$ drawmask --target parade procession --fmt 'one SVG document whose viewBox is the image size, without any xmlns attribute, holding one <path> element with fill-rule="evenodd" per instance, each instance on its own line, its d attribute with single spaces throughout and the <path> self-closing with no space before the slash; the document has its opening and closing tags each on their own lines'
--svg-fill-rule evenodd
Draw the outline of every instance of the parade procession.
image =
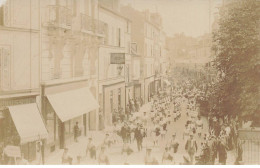
<svg viewBox="0 0 260 168">
<path fill-rule="evenodd" d="M 49 0 L 0 0 L 0 165 L 151 165 L 260 165 L 260 34 L 260 0 L 254 0 Z"/>
</svg>

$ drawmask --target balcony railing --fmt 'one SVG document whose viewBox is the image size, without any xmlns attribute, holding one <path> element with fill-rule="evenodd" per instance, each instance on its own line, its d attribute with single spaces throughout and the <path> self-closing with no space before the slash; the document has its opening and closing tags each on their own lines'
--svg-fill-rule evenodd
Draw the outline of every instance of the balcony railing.
<svg viewBox="0 0 260 168">
<path fill-rule="evenodd" d="M 65 7 L 61 6 L 48 6 L 47 11 L 47 21 L 46 19 L 47 26 L 51 26 L 56 27 L 67 29 L 71 29 L 72 21 L 72 15 L 71 10 Z"/>
<path fill-rule="evenodd" d="M 89 31 L 90 32 L 94 31 L 94 24 L 93 20 L 90 16 L 83 14 L 81 14 L 81 31 L 85 32 Z"/>
</svg>

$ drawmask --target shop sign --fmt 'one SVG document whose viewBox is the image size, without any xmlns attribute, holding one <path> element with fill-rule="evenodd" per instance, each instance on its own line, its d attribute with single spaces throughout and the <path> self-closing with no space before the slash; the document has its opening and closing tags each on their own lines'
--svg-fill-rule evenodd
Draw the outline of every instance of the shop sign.
<svg viewBox="0 0 260 168">
<path fill-rule="evenodd" d="M 125 64 L 125 53 L 111 53 L 110 62 L 110 64 Z"/>
</svg>

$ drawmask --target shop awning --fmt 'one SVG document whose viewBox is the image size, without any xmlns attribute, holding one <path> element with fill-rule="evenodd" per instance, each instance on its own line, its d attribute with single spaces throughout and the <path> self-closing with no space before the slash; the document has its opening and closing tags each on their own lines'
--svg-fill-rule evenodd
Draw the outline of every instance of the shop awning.
<svg viewBox="0 0 260 168">
<path fill-rule="evenodd" d="M 62 122 L 64 122 L 71 119 L 87 113 L 100 107 L 98 103 L 90 91 L 89 88 L 85 87 L 83 88 L 77 89 L 60 93 L 53 94 L 47 95 L 47 97 L 50 103 L 58 116 Z"/>
<path fill-rule="evenodd" d="M 170 86 L 172 84 L 166 79 L 163 81 L 167 84 L 166 85 Z"/>
<path fill-rule="evenodd" d="M 11 106 L 8 107 L 15 126 L 19 135 L 20 135 L 21 143 L 22 144 L 29 142 L 35 141 L 36 140 L 43 139 L 47 138 L 48 134 L 47 130 L 44 124 L 36 103 L 31 103 L 33 104 L 25 104 L 21 105 Z"/>
</svg>

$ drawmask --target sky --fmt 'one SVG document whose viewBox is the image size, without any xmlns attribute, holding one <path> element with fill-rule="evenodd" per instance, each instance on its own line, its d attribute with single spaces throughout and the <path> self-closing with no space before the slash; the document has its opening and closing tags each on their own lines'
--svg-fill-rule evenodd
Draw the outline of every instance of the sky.
<svg viewBox="0 0 260 168">
<path fill-rule="evenodd" d="M 142 11 L 148 8 L 152 12 L 157 12 L 161 14 L 163 21 L 163 28 L 168 36 L 172 36 L 177 33 L 183 33 L 188 36 L 198 37 L 198 36 L 202 35 L 211 31 L 211 26 L 214 20 L 214 15 L 217 11 L 217 6 L 221 5 L 222 0 L 121 0 L 121 5 L 126 5 L 130 4 L 130 5 L 138 10 Z"/>
<path fill-rule="evenodd" d="M 4 4 L 6 0 L 0 0 L 0 7 Z"/>
</svg>

